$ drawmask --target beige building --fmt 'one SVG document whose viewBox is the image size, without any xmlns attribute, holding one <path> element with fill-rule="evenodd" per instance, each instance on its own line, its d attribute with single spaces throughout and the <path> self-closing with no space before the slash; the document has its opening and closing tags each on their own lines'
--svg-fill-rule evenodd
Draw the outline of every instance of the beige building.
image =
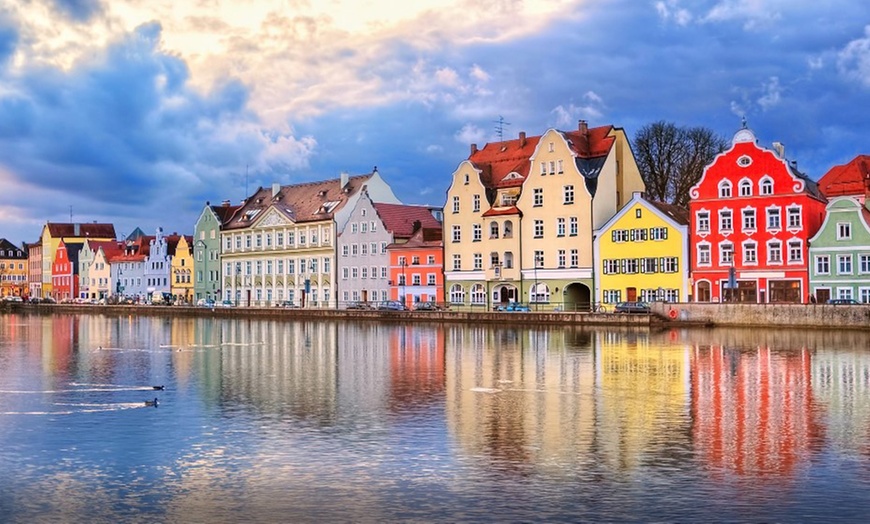
<svg viewBox="0 0 870 524">
<path fill-rule="evenodd" d="M 355 176 L 343 175 L 336 179 L 285 186 L 275 184 L 270 188 L 259 188 L 223 226 L 221 232 L 222 296 L 238 305 L 263 306 L 285 302 L 304 307 L 335 307 L 338 294 L 336 260 L 337 235 L 344 227 L 363 189 L 379 202 L 399 202 L 376 170 L 370 174 Z"/>
<path fill-rule="evenodd" d="M 603 225 L 630 199 L 633 192 L 643 191 L 644 187 L 624 130 L 613 126 L 590 128 L 581 120 L 575 131 L 549 130 L 540 136 L 528 137 L 521 132 L 518 139 L 488 144 L 481 149 L 471 145 L 471 155 L 454 172 L 444 211 L 445 276 L 447 300 L 454 304 L 487 309 L 510 302 L 529 303 L 534 310 L 589 308 L 594 287 L 593 255 L 593 231 Z"/>
</svg>

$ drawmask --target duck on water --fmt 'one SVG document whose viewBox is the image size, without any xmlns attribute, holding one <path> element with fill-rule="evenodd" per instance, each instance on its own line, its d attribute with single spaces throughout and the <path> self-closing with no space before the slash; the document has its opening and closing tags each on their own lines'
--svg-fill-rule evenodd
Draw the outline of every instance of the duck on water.
<svg viewBox="0 0 870 524">
<path fill-rule="evenodd" d="M 145 406 L 149 406 L 158 407 L 158 399 L 156 398 L 153 399 L 155 400 L 147 400 L 144 402 Z"/>
</svg>

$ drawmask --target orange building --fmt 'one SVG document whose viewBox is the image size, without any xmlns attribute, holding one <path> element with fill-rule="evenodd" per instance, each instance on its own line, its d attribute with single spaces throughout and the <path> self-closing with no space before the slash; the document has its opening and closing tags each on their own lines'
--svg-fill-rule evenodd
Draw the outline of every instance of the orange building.
<svg viewBox="0 0 870 524">
<path fill-rule="evenodd" d="M 401 301 L 409 308 L 420 302 L 445 302 L 444 289 L 443 252 L 442 229 L 438 228 L 418 227 L 407 242 L 390 244 L 387 248 L 390 260 L 390 291 L 391 299 Z"/>
</svg>

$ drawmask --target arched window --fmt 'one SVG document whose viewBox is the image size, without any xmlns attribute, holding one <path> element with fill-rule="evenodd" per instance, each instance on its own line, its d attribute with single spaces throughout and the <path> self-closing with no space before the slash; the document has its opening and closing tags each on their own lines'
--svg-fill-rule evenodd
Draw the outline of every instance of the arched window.
<svg viewBox="0 0 870 524">
<path fill-rule="evenodd" d="M 732 198 L 732 185 L 728 180 L 723 180 L 719 185 L 719 198 Z"/>
<path fill-rule="evenodd" d="M 495 239 L 499 238 L 499 226 L 497 222 L 493 221 L 490 225 L 490 238 Z"/>
<path fill-rule="evenodd" d="M 471 294 L 471 304 L 483 304 L 486 300 L 485 289 L 483 285 L 479 283 L 472 285 Z"/>
<path fill-rule="evenodd" d="M 451 303 L 456 303 L 460 304 L 465 302 L 465 291 L 463 287 L 459 284 L 455 284 L 451 287 L 450 294 L 450 299 Z"/>
<path fill-rule="evenodd" d="M 512 221 L 508 220 L 504 222 L 504 238 L 512 238 Z"/>
<path fill-rule="evenodd" d="M 550 292 L 549 288 L 547 284 L 543 282 L 540 282 L 532 286 L 530 293 L 530 302 L 539 303 L 545 303 L 550 301 Z"/>
<path fill-rule="evenodd" d="M 766 177 L 761 180 L 760 187 L 760 191 L 761 195 L 773 195 L 773 180 Z"/>
<path fill-rule="evenodd" d="M 504 255 L 504 268 L 508 269 L 513 267 L 513 256 L 512 252 L 505 252 Z"/>
<path fill-rule="evenodd" d="M 739 196 L 752 196 L 752 184 L 750 180 L 745 179 L 740 181 L 739 186 Z"/>
</svg>

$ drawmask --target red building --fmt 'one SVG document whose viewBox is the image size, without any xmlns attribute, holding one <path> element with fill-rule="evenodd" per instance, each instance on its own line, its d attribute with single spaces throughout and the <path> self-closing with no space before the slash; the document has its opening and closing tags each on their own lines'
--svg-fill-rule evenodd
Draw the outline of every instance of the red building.
<svg viewBox="0 0 870 524">
<path fill-rule="evenodd" d="M 402 301 L 409 308 L 420 302 L 445 303 L 444 288 L 442 228 L 438 227 L 418 227 L 407 242 L 390 244 L 387 248 L 390 260 L 391 299 Z"/>
<path fill-rule="evenodd" d="M 865 203 L 870 192 L 870 155 L 858 155 L 848 163 L 832 167 L 818 182 L 819 188 L 823 195 L 828 198 L 839 196 L 850 196 L 857 197 L 861 203 Z"/>
<path fill-rule="evenodd" d="M 56 251 L 52 267 L 52 287 L 54 296 L 58 301 L 75 299 L 78 295 L 79 285 L 78 256 L 84 244 L 76 243 L 67 244 L 62 239 Z"/>
<path fill-rule="evenodd" d="M 823 221 L 826 203 L 815 182 L 797 170 L 796 164 L 785 159 L 783 146 L 775 142 L 773 151 L 759 146 L 754 134 L 744 127 L 734 135 L 731 148 L 722 153 L 706 168 L 700 180 L 690 191 L 690 228 L 692 287 L 695 300 L 702 302 L 736 301 L 758 303 L 800 303 L 808 300 L 808 239 L 817 232 Z"/>
</svg>

